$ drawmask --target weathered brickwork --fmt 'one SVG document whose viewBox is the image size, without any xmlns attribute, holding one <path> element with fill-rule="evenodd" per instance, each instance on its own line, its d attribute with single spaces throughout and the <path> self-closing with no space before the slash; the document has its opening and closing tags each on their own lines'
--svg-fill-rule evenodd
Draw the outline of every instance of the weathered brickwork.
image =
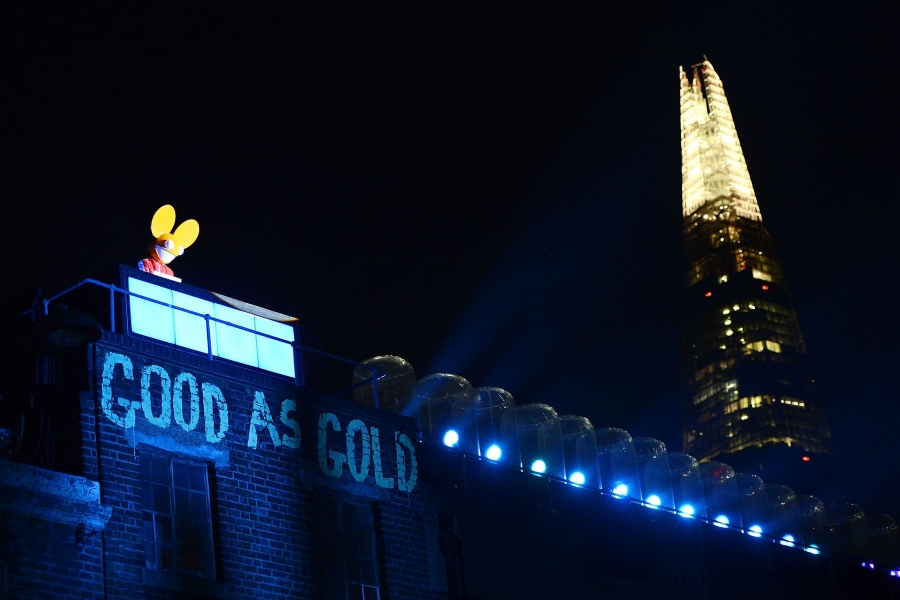
<svg viewBox="0 0 900 600">
<path fill-rule="evenodd" d="M 104 340 L 88 348 L 86 388 L 74 402 L 81 409 L 70 418 L 73 438 L 68 465 L 78 465 L 84 478 L 100 483 L 101 503 L 113 511 L 105 528 L 77 544 L 74 528 L 38 522 L 5 527 L 3 548 L 17 554 L 6 558 L 11 597 L 135 598 L 140 597 L 314 598 L 328 597 L 323 587 L 323 559 L 317 535 L 316 498 L 324 493 L 369 504 L 377 516 L 378 576 L 382 598 L 446 598 L 446 593 L 432 587 L 428 555 L 426 527 L 437 523 L 417 483 L 414 422 L 410 419 L 297 388 L 292 381 L 137 339 L 106 333 Z M 179 457 L 210 466 L 209 498 L 215 553 L 215 582 L 179 574 L 161 573 L 147 566 L 140 452 Z"/>
<path fill-rule="evenodd" d="M 77 526 L 2 514 L 0 518 L 0 547 L 4 553 L 0 560 L 6 562 L 8 598 L 63 599 L 103 599 L 103 584 L 100 574 L 101 541 L 98 534 L 80 543 L 76 538 Z"/>
<path fill-rule="evenodd" d="M 102 482 L 103 502 L 114 509 L 103 535 L 106 545 L 103 567 L 108 598 L 133 598 L 137 588 L 145 590 L 148 597 L 171 598 L 174 584 L 204 595 L 234 598 L 321 598 L 321 569 L 313 501 L 319 489 L 373 502 L 379 516 L 380 572 L 383 598 L 445 598 L 431 586 L 425 528 L 437 523 L 417 490 L 400 489 L 415 485 L 413 423 L 400 417 L 337 399 L 301 395 L 291 382 L 137 340 L 108 335 L 106 342 L 96 344 L 91 352 L 90 393 L 81 395 L 85 474 Z M 211 484 L 217 581 L 198 587 L 175 576 L 162 582 L 146 569 L 139 459 L 140 449 L 191 456 L 212 463 L 215 477 Z M 319 441 L 324 419 L 324 461 Z M 398 474 L 398 449 L 404 471 Z M 149 390 L 149 419 L 145 405 Z"/>
<path fill-rule="evenodd" d="M 71 419 L 63 473 L 19 463 L 0 463 L 0 557 L 10 598 L 318 598 L 329 600 L 379 590 L 381 600 L 486 600 L 693 597 L 824 599 L 892 597 L 898 586 L 866 568 L 774 544 L 548 478 L 435 445 L 419 443 L 412 419 L 296 387 L 292 381 L 148 342 L 107 333 L 82 356 L 83 386 L 67 389 L 67 401 L 80 409 Z M 184 501 L 204 516 L 204 531 L 189 528 L 189 540 L 209 540 L 215 572 L 190 567 L 191 552 L 173 561 L 167 531 L 180 535 L 178 506 Z M 204 481 L 180 481 L 175 466 L 203 475 Z"/>
</svg>

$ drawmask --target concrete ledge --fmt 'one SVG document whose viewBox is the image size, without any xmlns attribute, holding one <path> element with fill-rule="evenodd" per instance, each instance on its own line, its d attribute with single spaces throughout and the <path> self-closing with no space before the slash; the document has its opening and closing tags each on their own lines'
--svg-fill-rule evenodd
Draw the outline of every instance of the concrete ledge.
<svg viewBox="0 0 900 600">
<path fill-rule="evenodd" d="M 229 449 L 219 449 L 209 444 L 202 433 L 196 431 L 186 432 L 179 427 L 173 427 L 163 430 L 151 425 L 144 419 L 137 419 L 134 427 L 125 429 L 126 444 L 134 449 L 141 445 L 145 445 L 165 450 L 171 452 L 214 462 L 216 468 L 225 469 L 229 468 L 230 454 Z"/>
<path fill-rule="evenodd" d="M 65 474 L 7 460 L 0 460 L 0 512 L 18 515 L 72 525 L 83 523 L 88 530 L 103 530 L 110 517 L 113 509 L 100 505 L 100 488 L 98 483 L 79 476 Z"/>
</svg>

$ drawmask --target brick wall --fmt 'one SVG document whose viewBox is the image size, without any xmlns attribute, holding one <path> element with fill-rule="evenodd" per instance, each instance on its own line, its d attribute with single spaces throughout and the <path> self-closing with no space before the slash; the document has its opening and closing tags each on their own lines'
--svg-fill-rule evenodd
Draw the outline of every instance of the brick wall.
<svg viewBox="0 0 900 600">
<path fill-rule="evenodd" d="M 78 531 L 74 521 L 69 525 L 0 511 L 0 562 L 4 562 L 10 598 L 333 598 L 344 590 L 334 577 L 344 556 L 335 502 L 371 509 L 381 598 L 444 600 L 452 584 L 467 590 L 467 599 L 614 597 L 618 598 L 699 597 L 776 597 L 807 598 L 890 597 L 890 586 L 856 564 L 843 564 L 611 498 L 439 447 L 416 444 L 413 421 L 374 408 L 297 389 L 290 381 L 150 343 L 107 333 L 87 354 L 84 390 L 70 399 L 81 413 L 69 423 L 75 432 L 66 465 L 80 464 L 85 480 L 100 482 L 100 503 L 112 510 L 103 532 Z M 141 452 L 180 457 L 209 466 L 216 578 L 210 581 L 148 568 L 142 489 Z M 460 579 L 447 580 L 440 545 L 455 541 Z"/>
<path fill-rule="evenodd" d="M 1 514 L 0 519 L 0 561 L 6 562 L 8 598 L 58 599 L 103 599 L 103 584 L 100 574 L 101 539 L 99 535 L 92 536 L 81 544 L 76 540 L 76 526 L 6 514 Z"/>
<path fill-rule="evenodd" d="M 405 478 L 411 476 L 412 451 L 397 440 L 402 432 L 410 441 L 415 439 L 412 421 L 339 399 L 299 394 L 293 383 L 256 372 L 133 339 L 107 334 L 104 341 L 92 347 L 89 391 L 81 397 L 85 471 L 87 476 L 100 478 L 103 500 L 114 512 L 102 536 L 106 546 L 103 569 L 109 598 L 134 598 L 136 589 L 146 589 L 148 597 L 172 597 L 174 584 L 210 596 L 266 598 L 322 597 L 322 567 L 314 499 L 325 492 L 372 503 L 379 522 L 380 575 L 383 598 L 446 598 L 430 569 L 427 527 L 436 527 L 435 518 L 419 489 L 402 490 L 404 476 L 398 475 L 397 446 L 402 448 Z M 161 581 L 146 570 L 138 451 L 143 450 L 186 455 L 215 464 L 212 489 L 218 584 L 199 588 L 176 577 Z M 182 376 L 182 425 L 173 414 L 162 427 L 163 380 L 168 377 L 174 402 L 174 384 L 182 373 L 189 373 L 196 382 L 199 397 L 204 389 L 222 391 L 207 403 L 194 401 L 200 413 L 191 419 L 189 376 Z M 355 475 L 345 463 L 339 477 L 326 474 L 320 464 L 319 431 L 323 414 L 328 414 L 325 453 L 353 454 Z M 214 438 L 223 430 L 219 398 L 227 404 L 227 428 L 221 440 L 208 441 L 206 409 L 212 407 L 211 432 Z M 151 419 L 147 420 L 142 403 L 142 378 L 150 394 Z M 347 451 L 347 428 L 356 421 L 354 436 L 353 451 Z M 327 469 L 336 471 L 333 459 L 326 460 Z M 130 378 L 126 377 L 124 362 L 130 363 Z M 376 480 L 376 466 L 380 466 L 380 482 Z M 375 436 L 381 452 L 376 458 Z M 294 422 L 301 432 L 298 443 Z"/>
</svg>

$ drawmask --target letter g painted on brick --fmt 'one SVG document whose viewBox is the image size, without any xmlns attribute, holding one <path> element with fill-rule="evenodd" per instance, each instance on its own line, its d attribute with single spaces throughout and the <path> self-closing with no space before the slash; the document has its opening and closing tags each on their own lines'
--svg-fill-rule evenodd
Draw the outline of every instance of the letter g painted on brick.
<svg viewBox="0 0 900 600">
<path fill-rule="evenodd" d="M 343 453 L 333 450 L 329 450 L 326 455 L 327 441 L 327 427 L 330 423 L 335 432 L 340 432 L 341 428 L 340 423 L 336 415 L 329 413 L 323 413 L 319 415 L 318 426 L 318 462 L 321 470 L 327 475 L 334 477 L 340 477 L 342 472 L 342 465 L 346 461 L 346 457 Z M 333 466 L 329 467 L 328 462 L 329 457 L 333 462 Z"/>
<path fill-rule="evenodd" d="M 101 407 L 104 413 L 111 422 L 120 427 L 133 429 L 135 421 L 135 410 L 142 407 L 139 401 L 131 401 L 121 397 L 116 398 L 117 404 L 127 409 L 124 418 L 113 411 L 112 396 L 112 383 L 116 365 L 122 365 L 124 378 L 133 381 L 133 366 L 130 358 L 123 354 L 108 352 L 105 357 L 102 374 L 101 393 Z"/>
</svg>

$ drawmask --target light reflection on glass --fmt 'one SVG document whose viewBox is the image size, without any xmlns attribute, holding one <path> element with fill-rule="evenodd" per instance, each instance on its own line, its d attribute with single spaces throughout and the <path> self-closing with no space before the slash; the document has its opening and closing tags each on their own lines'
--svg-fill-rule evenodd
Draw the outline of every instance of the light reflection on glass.
<svg viewBox="0 0 900 600">
<path fill-rule="evenodd" d="M 459 442 L 459 435 L 456 431 L 451 429 L 447 431 L 444 435 L 442 440 L 444 444 L 449 447 L 456 447 Z"/>
<path fill-rule="evenodd" d="M 502 454 L 501 448 L 495 444 L 489 447 L 486 452 L 485 456 L 490 460 L 495 461 L 499 460 Z"/>
</svg>

